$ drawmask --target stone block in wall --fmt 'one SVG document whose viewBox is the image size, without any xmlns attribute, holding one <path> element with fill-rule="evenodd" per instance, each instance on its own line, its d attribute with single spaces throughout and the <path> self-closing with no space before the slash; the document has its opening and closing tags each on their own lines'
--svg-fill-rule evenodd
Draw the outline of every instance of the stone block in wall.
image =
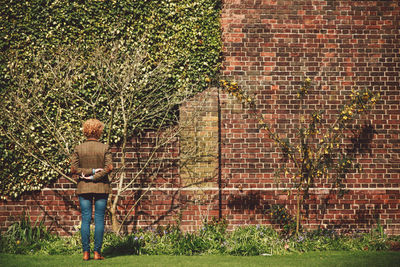
<svg viewBox="0 0 400 267">
<path fill-rule="evenodd" d="M 182 187 L 196 187 L 200 188 L 216 186 L 216 179 L 218 171 L 218 144 L 219 140 L 218 123 L 218 104 L 217 95 L 218 93 L 216 88 L 212 88 L 200 94 L 186 102 L 180 109 L 180 124 L 182 128 L 180 135 L 180 175 Z"/>
</svg>

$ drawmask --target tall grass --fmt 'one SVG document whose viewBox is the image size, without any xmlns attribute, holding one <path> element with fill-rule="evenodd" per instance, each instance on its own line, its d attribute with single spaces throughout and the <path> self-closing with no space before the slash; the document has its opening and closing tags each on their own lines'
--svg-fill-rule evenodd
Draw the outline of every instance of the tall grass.
<svg viewBox="0 0 400 267">
<path fill-rule="evenodd" d="M 46 228 L 43 221 L 38 219 L 33 223 L 31 223 L 31 219 L 29 215 L 24 212 L 21 216 L 19 221 L 11 225 L 4 234 L 0 237 L 0 252 L 6 252 L 20 254 L 26 254 L 32 251 L 36 251 L 40 249 L 43 241 L 50 240 L 54 240 L 55 236 L 50 233 Z"/>
<path fill-rule="evenodd" d="M 298 235 L 286 236 L 268 226 L 256 225 L 249 225 L 238 227 L 231 231 L 227 231 L 227 225 L 225 221 L 215 221 L 204 222 L 204 226 L 199 231 L 190 233 L 180 231 L 179 224 L 165 227 L 159 227 L 148 230 L 140 230 L 122 237 L 109 232 L 105 233 L 102 252 L 106 255 L 232 255 L 244 256 L 263 255 L 281 255 L 317 251 L 369 251 L 388 250 L 392 248 L 400 248 L 400 236 L 389 237 L 384 234 L 382 225 L 378 224 L 377 228 L 368 233 L 359 233 L 348 235 L 342 235 L 333 230 L 327 230 L 305 231 Z M 18 223 L 13 224 L 4 235 L 0 237 L 0 252 L 18 254 L 39 254 L 64 255 L 81 253 L 80 234 L 78 230 L 72 237 L 60 237 L 50 234 L 46 229 L 42 221 L 30 222 L 29 216 L 23 215 Z"/>
</svg>

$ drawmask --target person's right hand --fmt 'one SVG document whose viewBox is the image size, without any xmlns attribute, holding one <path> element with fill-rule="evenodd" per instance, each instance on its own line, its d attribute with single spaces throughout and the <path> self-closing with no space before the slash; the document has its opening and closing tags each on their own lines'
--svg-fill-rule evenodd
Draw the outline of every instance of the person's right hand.
<svg viewBox="0 0 400 267">
<path fill-rule="evenodd" d="M 93 178 L 93 175 L 89 176 L 86 176 L 82 173 L 80 177 L 83 179 L 90 180 L 94 179 Z"/>
</svg>

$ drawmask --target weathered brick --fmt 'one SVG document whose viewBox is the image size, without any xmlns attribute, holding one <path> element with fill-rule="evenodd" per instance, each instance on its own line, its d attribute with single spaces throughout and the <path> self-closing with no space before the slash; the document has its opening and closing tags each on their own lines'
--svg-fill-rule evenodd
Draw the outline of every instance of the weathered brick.
<svg viewBox="0 0 400 267">
<path fill-rule="evenodd" d="M 367 230 L 380 219 L 388 234 L 400 234 L 400 166 L 399 162 L 400 64 L 398 57 L 400 50 L 399 16 L 400 6 L 399 1 L 291 1 L 290 5 L 278 0 L 249 1 L 243 0 L 224 0 L 221 15 L 223 58 L 221 74 L 226 80 L 234 80 L 254 97 L 258 109 L 280 135 L 294 139 L 302 113 L 300 103 L 294 96 L 304 77 L 311 76 L 317 92 L 310 96 L 306 105 L 309 115 L 314 109 L 326 111 L 326 121 L 331 123 L 353 87 L 368 87 L 381 93 L 381 99 L 370 113 L 360 118 L 359 123 L 372 126 L 373 132 L 355 148 L 357 161 L 363 168 L 362 174 L 350 173 L 345 182 L 347 192 L 340 198 L 330 183 L 319 182 L 304 204 L 309 206 L 308 217 L 303 218 L 304 227 L 311 229 L 318 227 Z M 174 224 L 180 217 L 182 230 L 193 231 L 201 228 L 204 218 L 225 216 L 231 228 L 244 224 L 272 224 L 267 211 L 272 204 L 283 204 L 293 216 L 296 206 L 295 191 L 289 196 L 283 189 L 291 186 L 290 179 L 283 179 L 279 189 L 274 182 L 274 173 L 282 162 L 282 155 L 265 132 L 259 130 L 251 114 L 229 95 L 213 88 L 199 95 L 181 107 L 182 121 L 199 111 L 196 134 L 191 127 L 156 155 L 163 164 L 160 174 L 153 182 L 154 189 L 144 196 L 129 220 L 126 231 L 152 227 L 154 223 L 161 225 Z M 63 235 L 72 234 L 80 223 L 80 213 L 74 185 L 62 178 L 45 191 L 24 195 L 21 199 L 0 202 L 0 229 L 4 230 L 25 211 L 34 218 L 43 218 L 49 227 Z M 150 156 L 156 136 L 152 131 L 133 138 L 127 149 L 128 172 L 126 183 L 135 176 L 139 164 L 135 160 Z M 125 194 L 119 207 L 121 217 L 132 206 L 139 193 L 134 190 Z M 197 151 L 202 153 L 202 160 L 182 166 L 185 155 L 189 157 L 190 145 L 197 141 Z M 121 149 L 113 146 L 114 159 L 118 166 L 121 161 Z M 349 135 L 343 142 L 350 149 L 353 144 Z M 184 187 L 198 182 L 196 186 Z"/>
</svg>

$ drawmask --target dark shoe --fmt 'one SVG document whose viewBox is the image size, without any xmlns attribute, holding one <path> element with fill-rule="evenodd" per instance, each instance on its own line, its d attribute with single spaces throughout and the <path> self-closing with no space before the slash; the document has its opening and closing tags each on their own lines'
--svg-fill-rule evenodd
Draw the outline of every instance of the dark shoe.
<svg viewBox="0 0 400 267">
<path fill-rule="evenodd" d="M 104 260 L 104 257 L 101 256 L 101 254 L 95 251 L 94 254 L 94 260 Z"/>
<path fill-rule="evenodd" d="M 88 261 L 90 258 L 90 253 L 86 251 L 83 253 L 83 259 L 84 261 Z"/>
</svg>

